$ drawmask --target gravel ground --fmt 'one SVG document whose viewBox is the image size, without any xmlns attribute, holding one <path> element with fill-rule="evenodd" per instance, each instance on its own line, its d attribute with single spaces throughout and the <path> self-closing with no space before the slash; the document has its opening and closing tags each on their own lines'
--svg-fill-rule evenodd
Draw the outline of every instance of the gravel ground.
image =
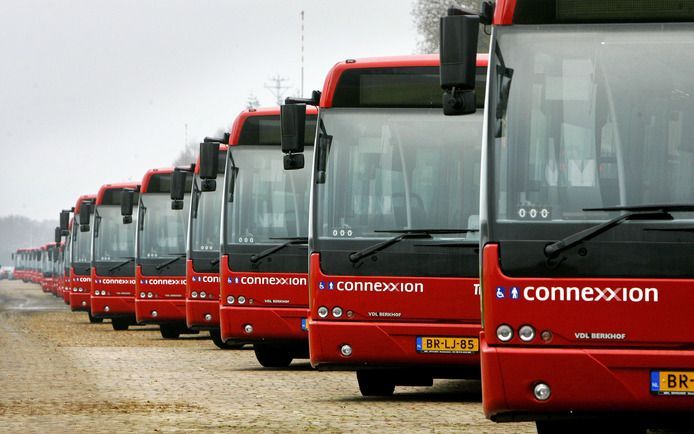
<svg viewBox="0 0 694 434">
<path fill-rule="evenodd" d="M 365 399 L 360 396 L 353 372 L 314 372 L 306 362 L 299 362 L 284 370 L 260 369 L 251 350 L 220 351 L 205 337 L 187 337 L 174 341 L 161 339 L 156 327 L 137 327 L 125 332 L 114 332 L 109 323 L 89 324 L 85 313 L 71 313 L 62 302 L 42 292 L 37 285 L 1 281 L 0 289 L 0 432 L 16 433 L 141 432 L 389 432 L 462 433 L 535 432 L 532 424 L 499 425 L 485 420 L 481 411 L 479 382 L 455 381 L 437 381 L 432 388 L 398 387 L 394 397 L 386 399 Z"/>
</svg>

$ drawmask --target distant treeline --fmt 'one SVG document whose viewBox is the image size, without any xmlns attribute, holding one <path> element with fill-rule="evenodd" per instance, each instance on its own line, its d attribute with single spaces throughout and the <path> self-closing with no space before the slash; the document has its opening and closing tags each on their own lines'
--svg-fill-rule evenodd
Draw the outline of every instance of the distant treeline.
<svg viewBox="0 0 694 434">
<path fill-rule="evenodd" d="M 19 248 L 32 247 L 36 247 L 54 241 L 54 229 L 58 224 L 58 220 L 49 220 L 37 221 L 24 216 L 14 215 L 0 217 L 0 265 L 14 265 L 10 255 Z"/>
</svg>

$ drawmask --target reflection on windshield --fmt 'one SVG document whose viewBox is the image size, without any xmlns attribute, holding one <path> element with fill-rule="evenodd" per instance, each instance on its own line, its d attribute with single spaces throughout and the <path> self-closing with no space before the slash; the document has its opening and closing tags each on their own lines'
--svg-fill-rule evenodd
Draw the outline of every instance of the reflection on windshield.
<svg viewBox="0 0 694 434">
<path fill-rule="evenodd" d="M 134 257 L 134 246 L 136 222 L 132 224 L 123 224 L 120 206 L 106 205 L 101 205 L 97 207 L 97 215 L 95 224 L 99 232 L 95 231 L 94 242 L 94 261 L 118 261 L 124 258 Z M 135 208 L 133 215 L 136 215 L 137 211 Z"/>
<path fill-rule="evenodd" d="M 321 118 L 327 133 L 333 137 L 327 164 L 326 183 L 317 185 L 318 208 L 317 233 L 321 238 L 340 238 L 389 237 L 393 234 L 374 233 L 375 230 L 478 228 L 481 131 L 482 127 L 482 113 L 461 117 L 445 117 L 439 109 L 330 109 L 322 111 Z M 465 234 L 450 234 L 445 237 L 477 239 L 477 232 Z"/>
<path fill-rule="evenodd" d="M 141 221 L 138 241 L 139 245 L 138 257 L 143 259 L 169 257 L 185 254 L 185 244 L 190 198 L 190 194 L 185 194 L 183 210 L 172 210 L 170 195 L 162 193 L 145 193 L 140 196 L 140 203 L 138 221 Z"/>
<path fill-rule="evenodd" d="M 91 262 L 91 245 L 93 225 L 94 216 L 93 213 L 90 217 L 89 226 L 90 230 L 87 232 L 81 232 L 79 224 L 75 223 L 73 227 L 73 234 L 72 263 L 87 263 Z"/>
<path fill-rule="evenodd" d="M 238 169 L 234 191 L 234 202 L 225 204 L 225 215 L 227 244 L 280 244 L 276 238 L 299 237 L 306 237 L 308 230 L 309 185 L 310 163 L 300 170 L 285 171 L 283 167 L 283 155 L 278 146 L 244 146 L 232 149 L 227 168 L 233 163 Z M 307 147 L 304 152 L 307 163 L 312 160 L 312 148 Z"/>
<path fill-rule="evenodd" d="M 218 176 L 216 181 L 217 187 L 215 191 L 211 192 L 200 192 L 199 189 L 201 180 L 196 176 L 193 183 L 198 187 L 198 191 L 194 186 L 194 194 L 198 194 L 197 206 L 197 210 L 192 210 L 191 246 L 193 251 L 219 251 L 220 229 L 220 223 L 223 188 L 223 175 Z"/>
<path fill-rule="evenodd" d="M 694 203 L 694 62 L 685 54 L 694 48 L 694 36 L 689 25 L 673 24 L 631 24 L 625 25 L 542 26 L 537 28 L 498 28 L 498 43 L 506 65 L 514 70 L 506 117 L 500 123 L 500 137 L 494 141 L 496 214 L 499 220 L 600 220 L 615 215 L 604 211 L 584 212 L 583 208 L 598 208 L 623 205 Z M 498 87 L 499 77 L 492 76 L 493 83 Z"/>
</svg>

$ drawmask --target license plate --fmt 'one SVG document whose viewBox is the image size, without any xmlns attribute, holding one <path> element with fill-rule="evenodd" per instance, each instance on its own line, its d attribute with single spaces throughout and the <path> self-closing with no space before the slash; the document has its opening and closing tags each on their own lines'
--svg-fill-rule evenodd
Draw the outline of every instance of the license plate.
<svg viewBox="0 0 694 434">
<path fill-rule="evenodd" d="M 417 352 L 425 353 L 458 354 L 467 354 L 479 352 L 479 339 L 471 337 L 416 337 L 416 348 Z"/>
<path fill-rule="evenodd" d="M 651 371 L 650 389 L 652 393 L 659 395 L 685 395 L 694 396 L 694 371 Z"/>
<path fill-rule="evenodd" d="M 301 321 L 301 329 L 304 331 L 308 331 L 307 326 L 307 320 L 306 318 L 302 318 Z"/>
</svg>

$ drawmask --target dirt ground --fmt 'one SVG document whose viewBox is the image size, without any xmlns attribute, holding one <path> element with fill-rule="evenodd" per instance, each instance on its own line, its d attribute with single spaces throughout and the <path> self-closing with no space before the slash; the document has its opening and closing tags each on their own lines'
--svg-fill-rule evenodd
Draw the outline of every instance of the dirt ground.
<svg viewBox="0 0 694 434">
<path fill-rule="evenodd" d="M 109 323 L 89 324 L 85 313 L 73 313 L 59 300 L 42 292 L 37 285 L 0 281 L 0 433 L 205 432 L 388 432 L 463 433 L 534 432 L 534 424 L 499 425 L 486 420 L 481 413 L 480 382 L 458 381 L 437 381 L 433 388 L 399 387 L 392 399 L 363 399 L 359 393 L 354 374 L 349 372 L 316 372 L 304 361 L 295 362 L 286 370 L 270 370 L 259 367 L 251 350 L 221 351 L 204 337 L 185 337 L 176 341 L 162 340 L 156 327 L 137 327 L 125 332 L 114 332 Z"/>
</svg>

